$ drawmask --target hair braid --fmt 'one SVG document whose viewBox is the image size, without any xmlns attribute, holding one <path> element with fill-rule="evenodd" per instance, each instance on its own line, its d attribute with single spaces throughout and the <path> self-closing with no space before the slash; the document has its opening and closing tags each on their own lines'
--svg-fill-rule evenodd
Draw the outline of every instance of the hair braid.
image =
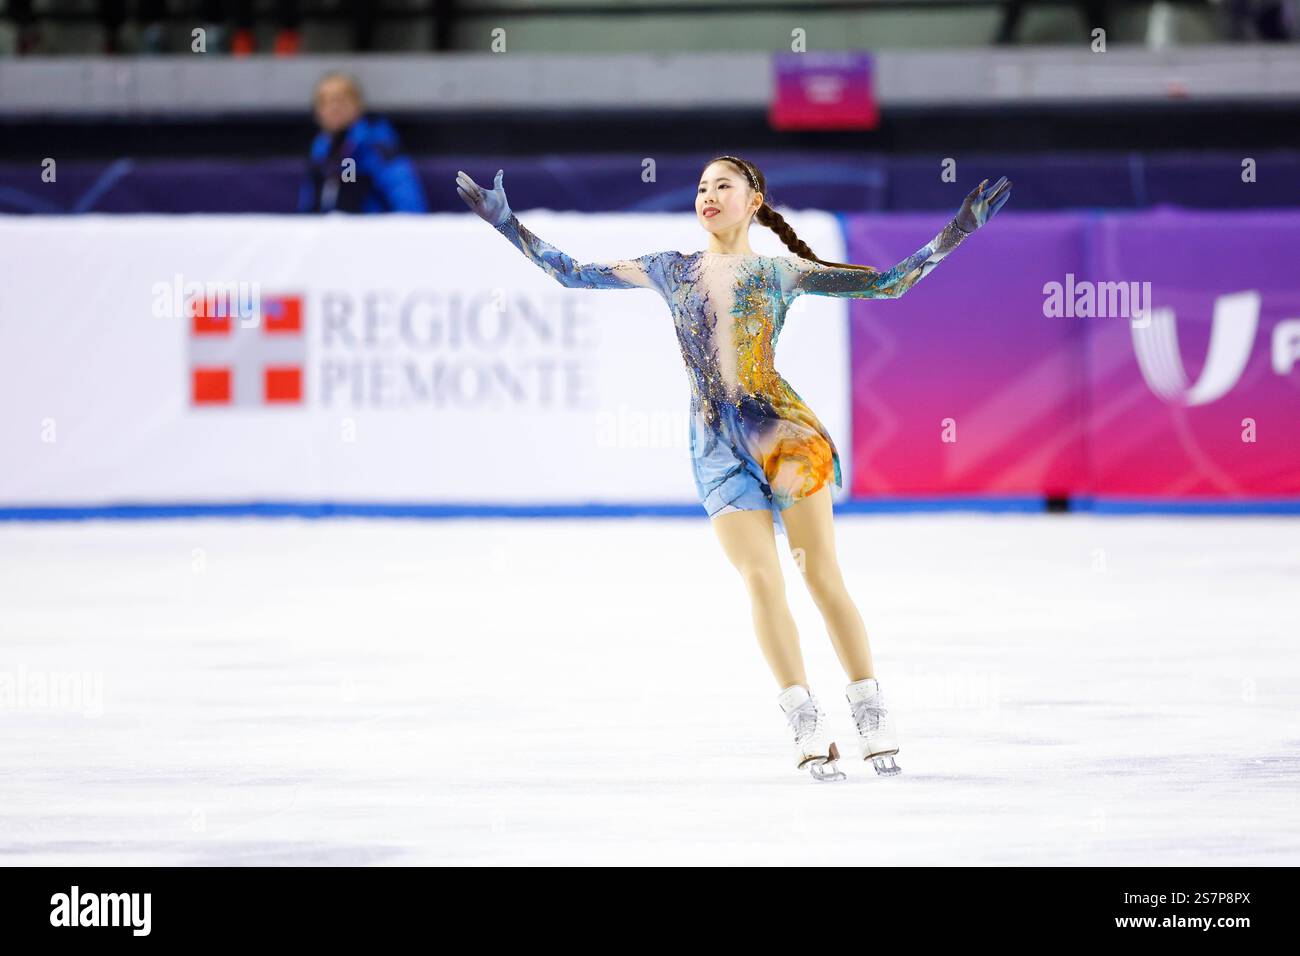
<svg viewBox="0 0 1300 956">
<path fill-rule="evenodd" d="M 783 216 L 764 201 L 757 211 L 755 218 L 759 223 L 771 229 L 780 238 L 787 248 L 804 258 L 815 261 L 820 261 L 808 245 L 798 237 L 793 228 L 784 220 Z"/>
<path fill-rule="evenodd" d="M 752 189 L 764 196 L 763 202 L 754 215 L 759 224 L 769 228 L 776 233 L 786 247 L 800 257 L 829 266 L 854 269 L 875 272 L 871 267 L 846 263 L 829 262 L 820 259 L 776 210 L 768 202 L 767 184 L 764 176 L 757 166 L 746 160 L 733 156 L 726 155 L 717 157 L 709 162 L 724 161 L 730 163 L 743 173 Z"/>
</svg>

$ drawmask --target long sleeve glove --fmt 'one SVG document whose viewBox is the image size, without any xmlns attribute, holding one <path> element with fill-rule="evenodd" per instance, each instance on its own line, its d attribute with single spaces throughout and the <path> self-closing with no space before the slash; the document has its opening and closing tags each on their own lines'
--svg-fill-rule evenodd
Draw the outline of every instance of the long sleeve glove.
<svg viewBox="0 0 1300 956">
<path fill-rule="evenodd" d="M 802 293 L 853 298 L 898 298 L 925 276 L 969 235 L 986 223 L 1008 200 L 1012 183 L 1003 176 L 991 188 L 987 188 L 987 179 L 969 193 L 958 212 L 930 242 L 884 273 L 868 267 L 854 268 L 827 265 L 798 257 L 785 261 L 792 262 L 793 275 L 788 284 L 788 292 L 791 298 Z"/>
<path fill-rule="evenodd" d="M 651 269 L 654 263 L 654 254 L 629 259 L 581 264 L 528 230 L 511 211 L 502 185 L 503 171 L 497 170 L 493 190 L 484 190 L 466 174 L 458 171 L 457 191 L 473 212 L 488 222 L 527 257 L 565 287 L 596 289 L 657 288 Z"/>
</svg>

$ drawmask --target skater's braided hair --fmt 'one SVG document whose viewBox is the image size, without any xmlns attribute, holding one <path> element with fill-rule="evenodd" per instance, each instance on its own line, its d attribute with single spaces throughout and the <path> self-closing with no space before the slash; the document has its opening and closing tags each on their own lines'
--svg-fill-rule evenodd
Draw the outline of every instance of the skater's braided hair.
<svg viewBox="0 0 1300 956">
<path fill-rule="evenodd" d="M 752 190 L 762 194 L 764 198 L 754 217 L 758 222 L 774 231 L 786 247 L 800 257 L 829 266 L 874 271 L 870 267 L 845 263 L 830 262 L 820 259 L 775 209 L 768 202 L 769 195 L 766 180 L 760 169 L 753 163 L 735 156 L 726 155 L 716 157 L 705 166 L 718 162 L 730 163 L 742 173 Z"/>
</svg>

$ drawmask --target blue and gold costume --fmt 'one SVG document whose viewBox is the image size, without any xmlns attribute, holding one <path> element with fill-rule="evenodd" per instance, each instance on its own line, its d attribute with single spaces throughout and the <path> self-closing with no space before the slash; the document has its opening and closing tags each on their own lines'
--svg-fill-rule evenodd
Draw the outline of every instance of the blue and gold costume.
<svg viewBox="0 0 1300 956">
<path fill-rule="evenodd" d="M 800 293 L 857 298 L 897 298 L 923 277 L 968 235 L 955 218 L 928 244 L 889 271 L 826 265 L 800 257 L 739 254 L 660 252 L 625 260 L 581 264 L 533 234 L 511 213 L 495 228 L 527 257 L 567 288 L 610 289 L 655 289 L 669 305 L 691 386 L 690 445 L 697 493 L 709 517 L 739 510 L 771 509 L 778 532 L 785 533 L 780 511 L 831 482 L 842 487 L 839 454 L 829 434 L 801 397 L 774 367 L 774 350 L 790 305 Z"/>
</svg>

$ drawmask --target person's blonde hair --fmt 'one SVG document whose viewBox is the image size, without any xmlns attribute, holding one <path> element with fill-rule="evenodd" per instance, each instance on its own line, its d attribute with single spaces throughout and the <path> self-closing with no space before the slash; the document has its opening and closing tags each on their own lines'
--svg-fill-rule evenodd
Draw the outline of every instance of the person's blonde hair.
<svg viewBox="0 0 1300 956">
<path fill-rule="evenodd" d="M 313 101 L 318 97 L 321 87 L 330 80 L 342 80 L 347 86 L 359 106 L 364 105 L 364 98 L 360 85 L 355 76 L 344 71 L 330 71 L 321 76 L 317 81 L 313 89 Z"/>
</svg>

